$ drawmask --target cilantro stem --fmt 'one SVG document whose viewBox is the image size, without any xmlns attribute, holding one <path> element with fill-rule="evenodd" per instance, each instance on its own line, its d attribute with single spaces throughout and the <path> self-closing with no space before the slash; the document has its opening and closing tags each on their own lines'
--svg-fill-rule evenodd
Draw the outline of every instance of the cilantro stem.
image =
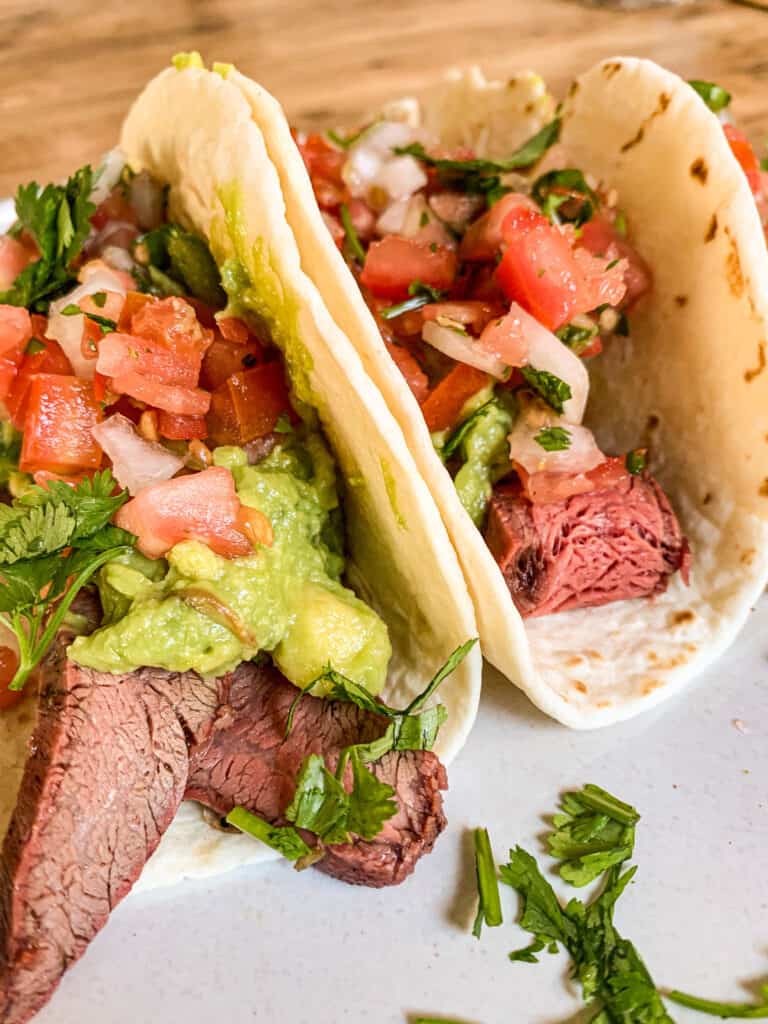
<svg viewBox="0 0 768 1024">
<path fill-rule="evenodd" d="M 696 1011 L 725 1019 L 768 1019 L 768 1005 L 754 1006 L 743 1004 L 723 1003 L 704 999 L 681 992 L 676 989 L 665 993 L 665 997 L 671 1001 Z"/>
<path fill-rule="evenodd" d="M 475 861 L 479 903 L 477 915 L 473 927 L 473 934 L 476 938 L 480 937 L 483 922 L 490 927 L 500 926 L 503 922 L 498 879 L 496 868 L 487 828 L 475 828 L 474 833 Z"/>
<path fill-rule="evenodd" d="M 99 552 L 73 580 L 51 616 L 39 639 L 35 639 L 42 617 L 42 607 L 35 608 L 29 618 L 31 628 L 28 634 L 22 622 L 20 613 L 14 613 L 12 621 L 14 630 L 19 642 L 20 654 L 19 666 L 9 686 L 10 690 L 19 691 L 23 688 L 31 671 L 39 662 L 45 654 L 77 594 L 99 568 L 116 556 L 130 549 L 126 544 Z"/>
<path fill-rule="evenodd" d="M 424 691 L 413 700 L 402 713 L 403 716 L 411 715 L 420 711 L 434 692 L 438 688 L 445 678 L 453 672 L 478 642 L 478 638 L 476 637 L 468 640 L 454 650 L 445 663 L 437 672 Z"/>
<path fill-rule="evenodd" d="M 365 263 L 366 254 L 352 222 L 350 213 L 347 204 L 342 204 L 340 210 L 340 217 L 345 233 L 347 243 L 352 254 L 361 264 Z"/>
<path fill-rule="evenodd" d="M 603 789 L 593 784 L 586 784 L 578 795 L 582 803 L 624 824 L 635 824 L 639 822 L 640 816 L 632 806 L 619 800 Z"/>
</svg>

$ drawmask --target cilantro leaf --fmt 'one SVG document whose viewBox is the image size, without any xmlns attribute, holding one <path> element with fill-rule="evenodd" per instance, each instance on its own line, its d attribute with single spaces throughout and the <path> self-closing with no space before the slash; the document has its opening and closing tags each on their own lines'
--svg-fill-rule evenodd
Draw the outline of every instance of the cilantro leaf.
<svg viewBox="0 0 768 1024">
<path fill-rule="evenodd" d="M 366 767 L 357 751 L 352 748 L 349 758 L 352 767 L 353 779 L 353 787 L 348 799 L 346 826 L 347 830 L 367 840 L 373 839 L 381 830 L 385 822 L 395 815 L 398 808 L 395 799 L 395 790 L 389 785 L 378 780 L 374 774 Z"/>
<path fill-rule="evenodd" d="M 625 460 L 625 464 L 628 471 L 634 475 L 639 475 L 645 470 L 647 463 L 647 449 L 640 448 L 627 453 Z"/>
<path fill-rule="evenodd" d="M 712 112 L 718 113 L 729 106 L 732 98 L 730 93 L 722 87 L 714 83 L 701 80 L 689 80 L 688 84 L 693 88 L 704 101 Z"/>
<path fill-rule="evenodd" d="M 581 355 L 590 345 L 592 341 L 599 331 L 598 324 L 593 324 L 590 326 L 584 326 L 573 323 L 570 323 L 555 331 L 556 336 L 569 348 L 577 355 Z"/>
<path fill-rule="evenodd" d="M 497 873 L 487 828 L 475 828 L 474 833 L 475 866 L 478 894 L 478 908 L 472 931 L 476 938 L 480 939 L 483 923 L 490 927 L 500 926 L 503 922 Z"/>
<path fill-rule="evenodd" d="M 596 786 L 587 785 L 579 792 L 566 793 L 561 800 L 562 814 L 555 815 L 552 820 L 554 828 L 548 835 L 548 848 L 552 856 L 561 861 L 560 872 L 562 878 L 578 888 L 588 884 L 609 868 L 631 858 L 634 846 L 635 824 L 640 819 L 636 811 Z"/>
<path fill-rule="evenodd" d="M 542 875 L 533 856 L 519 846 L 510 851 L 508 863 L 500 867 L 501 881 L 515 889 L 521 897 L 523 910 L 519 923 L 526 930 L 535 935 L 537 941 L 561 943 L 568 950 L 578 944 L 578 928 L 564 912 L 551 886 Z"/>
<path fill-rule="evenodd" d="M 561 415 L 564 410 L 564 403 L 572 398 L 572 392 L 569 384 L 547 370 L 539 370 L 530 365 L 521 367 L 521 372 L 527 384 L 544 399 L 547 404 L 556 412 Z"/>
<path fill-rule="evenodd" d="M 312 753 L 304 761 L 298 776 L 294 796 L 285 813 L 285 817 L 299 828 L 303 828 L 313 832 L 323 840 L 332 843 L 343 843 L 348 839 L 345 824 L 348 811 L 349 798 L 343 786 L 326 767 L 322 757 Z"/>
<path fill-rule="evenodd" d="M 261 818 L 241 806 L 236 806 L 226 817 L 226 821 L 243 832 L 263 842 L 280 853 L 288 860 L 295 861 L 310 856 L 313 851 L 304 841 L 296 829 L 291 826 L 273 826 Z"/>
<path fill-rule="evenodd" d="M 441 456 L 444 460 L 449 458 L 455 454 L 467 436 L 478 422 L 488 414 L 497 402 L 496 398 L 492 398 L 476 409 L 459 425 L 451 433 L 440 451 Z"/>
<path fill-rule="evenodd" d="M 567 429 L 559 427 L 546 427 L 539 430 L 534 439 L 543 449 L 549 452 L 568 450 L 571 444 L 571 434 Z"/>
<path fill-rule="evenodd" d="M 444 292 L 420 281 L 415 279 L 408 287 L 409 298 L 393 306 L 379 310 L 379 315 L 386 320 L 394 319 L 408 312 L 414 311 L 428 304 L 440 302 L 444 297 Z"/>
<path fill-rule="evenodd" d="M 67 291 L 76 281 L 72 266 L 91 230 L 90 217 L 96 208 L 90 199 L 93 183 L 91 167 L 87 165 L 73 174 L 64 186 L 50 184 L 42 188 L 35 182 L 19 187 L 16 197 L 17 230 L 26 230 L 35 241 L 40 253 L 39 258 L 25 267 L 6 291 L 0 293 L 0 303 L 29 307 L 38 312 L 45 312 L 51 300 Z"/>
<path fill-rule="evenodd" d="M 535 180 L 532 186 L 531 194 L 549 220 L 556 224 L 567 222 L 579 227 L 591 219 L 600 205 L 599 197 L 588 184 L 580 170 L 572 168 L 549 171 Z M 562 208 L 567 205 L 569 209 L 568 213 L 561 212 Z"/>
<path fill-rule="evenodd" d="M 678 990 L 673 990 L 665 993 L 666 997 L 671 1001 L 691 1009 L 723 1019 L 768 1019 L 768 985 L 763 985 L 761 989 L 762 1003 L 758 1005 L 742 1004 L 719 1002 L 705 999 L 684 993 Z"/>
</svg>

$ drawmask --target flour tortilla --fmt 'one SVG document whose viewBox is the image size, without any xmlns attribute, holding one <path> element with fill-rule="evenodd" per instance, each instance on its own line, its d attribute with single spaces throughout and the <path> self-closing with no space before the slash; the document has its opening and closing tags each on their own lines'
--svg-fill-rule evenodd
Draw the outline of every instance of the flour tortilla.
<svg viewBox="0 0 768 1024">
<path fill-rule="evenodd" d="M 315 406 L 345 484 L 343 503 L 349 551 L 348 582 L 379 611 L 388 627 L 394 655 L 384 698 L 395 706 L 404 706 L 421 690 L 454 649 L 478 633 L 469 592 L 437 508 L 410 455 L 403 434 L 350 344 L 332 321 L 313 283 L 301 272 L 296 244 L 287 224 L 278 178 L 242 93 L 218 74 L 194 68 L 182 70 L 168 69 L 150 83 L 134 105 L 124 124 L 121 146 L 133 168 L 145 168 L 170 187 L 171 216 L 209 239 L 220 262 L 240 244 L 252 278 L 257 274 L 268 289 L 270 326 L 276 340 L 294 331 L 299 338 L 286 357 L 290 377 L 298 392 Z M 138 889 L 168 884 L 185 877 L 204 877 L 276 854 L 251 838 L 217 831 L 204 822 L 199 805 L 185 803 L 141 876 Z M 434 749 L 447 764 L 464 743 L 476 714 L 483 662 L 477 647 L 442 685 L 438 696 L 449 712 Z M 26 700 L 20 709 L 0 715 L 0 766 L 5 781 L 0 789 L 0 830 L 4 831 L 13 809 L 34 718 L 34 701 Z M 226 221 L 220 195 L 229 189 L 242 197 L 236 219 Z"/>
<path fill-rule="evenodd" d="M 733 641 L 768 578 L 768 373 L 765 369 L 768 310 L 768 258 L 753 197 L 716 118 L 685 81 L 647 60 L 619 58 L 599 63 L 575 82 L 563 107 L 561 142 L 570 166 L 578 166 L 618 193 L 635 245 L 654 271 L 654 293 L 631 315 L 631 340 L 617 340 L 604 355 L 590 362 L 591 396 L 586 420 L 606 451 L 624 451 L 650 441 L 654 455 L 653 469 L 670 496 L 693 547 L 694 568 L 689 588 L 676 575 L 664 596 L 553 615 L 523 623 L 492 556 L 458 500 L 452 481 L 435 453 L 417 403 L 385 349 L 372 316 L 320 216 L 306 172 L 279 104 L 263 89 L 237 72 L 230 76 L 246 96 L 279 173 L 289 220 L 300 247 L 303 268 L 320 290 L 333 317 L 352 342 L 402 428 L 419 469 L 434 495 L 457 551 L 473 598 L 485 656 L 548 714 L 574 728 L 600 727 L 635 715 L 676 693 Z M 550 118 L 552 106 L 536 75 L 519 75 L 506 83 L 488 82 L 477 68 L 455 73 L 422 97 L 388 105 L 388 114 L 423 123 L 451 144 L 472 144 L 478 155 L 505 156 Z"/>
</svg>

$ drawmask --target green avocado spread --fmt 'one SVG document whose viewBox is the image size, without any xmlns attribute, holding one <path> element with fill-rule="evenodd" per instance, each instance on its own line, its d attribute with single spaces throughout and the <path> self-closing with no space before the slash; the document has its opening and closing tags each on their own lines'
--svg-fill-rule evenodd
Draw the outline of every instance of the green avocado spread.
<svg viewBox="0 0 768 1024">
<path fill-rule="evenodd" d="M 459 497 L 464 507 L 478 527 L 483 526 L 494 483 L 509 468 L 509 449 L 507 438 L 512 428 L 515 416 L 513 403 L 498 395 L 482 404 L 475 403 L 476 408 L 468 411 L 477 415 L 464 436 L 459 449 L 463 462 L 453 479 Z"/>
<path fill-rule="evenodd" d="M 344 565 L 341 521 L 333 460 L 319 433 L 303 428 L 257 465 L 249 467 L 244 450 L 232 446 L 214 449 L 214 464 L 231 469 L 241 502 L 262 512 L 273 526 L 273 545 L 261 547 L 251 555 L 227 560 L 197 541 L 182 541 L 168 552 L 167 563 L 148 560 L 135 552 L 102 568 L 98 582 L 105 614 L 104 624 L 93 634 L 75 639 L 68 653 L 78 663 L 101 671 L 125 672 L 149 665 L 175 671 L 195 670 L 204 675 L 218 675 L 266 650 L 286 677 L 300 688 L 309 684 L 331 666 L 378 694 L 384 683 L 391 651 L 386 625 L 376 614 L 340 582 Z"/>
</svg>

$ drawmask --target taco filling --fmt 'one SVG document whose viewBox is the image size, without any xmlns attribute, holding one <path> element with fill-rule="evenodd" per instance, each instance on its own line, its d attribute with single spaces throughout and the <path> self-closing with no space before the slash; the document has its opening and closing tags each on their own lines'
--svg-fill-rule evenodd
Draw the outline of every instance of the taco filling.
<svg viewBox="0 0 768 1024">
<path fill-rule="evenodd" d="M 282 851 L 301 849 L 311 861 L 322 857 L 325 846 L 372 840 L 398 811 L 395 789 L 365 767 L 391 752 L 431 748 L 446 712 L 437 707 L 421 713 L 418 699 L 402 715 L 377 700 L 387 678 L 392 649 L 386 624 L 374 609 L 345 584 L 345 530 L 336 464 L 311 403 L 293 393 L 283 356 L 258 314 L 258 287 L 234 255 L 218 267 L 205 240 L 166 218 L 166 189 L 145 172 L 134 174 L 115 151 L 96 175 L 85 166 L 63 186 L 24 186 L 16 198 L 17 223 L 0 241 L 0 325 L 4 503 L 0 508 L 0 574 L 3 590 L 2 706 L 12 707 L 55 640 L 45 671 L 47 693 L 97 691 L 107 676 L 124 680 L 127 695 L 142 672 L 167 689 L 199 680 L 226 680 L 240 666 L 256 663 L 246 685 L 274 685 L 274 698 L 286 711 L 285 688 L 358 705 L 368 715 L 360 739 L 328 752 L 309 731 L 291 756 L 292 770 L 275 790 L 277 775 L 256 779 L 256 788 L 224 793 L 225 780 L 199 776 L 190 793 L 225 815 L 246 798 L 237 823 Z M 231 707 L 216 728 L 229 756 L 248 765 L 256 755 L 254 699 L 248 698 L 243 722 Z M 363 865 L 334 872 L 353 881 L 379 885 L 401 880 L 417 857 L 376 876 Z M 334 811 L 317 816 L 317 787 L 333 789 Z M 81 612 L 87 583 L 95 584 L 98 609 Z M 234 690 L 225 681 L 210 702 L 211 716 Z"/>
<path fill-rule="evenodd" d="M 557 117 L 506 160 L 479 159 L 467 148 L 446 150 L 436 138 L 404 121 L 378 120 L 351 136 L 295 134 L 326 223 L 355 276 L 390 353 L 420 405 L 436 449 L 451 474 L 461 502 L 486 539 L 522 615 L 533 616 L 664 592 L 670 576 L 679 571 L 686 580 L 690 562 L 688 545 L 665 493 L 646 469 L 647 451 L 603 452 L 583 420 L 589 392 L 588 361 L 608 346 L 623 345 L 632 310 L 652 290 L 652 272 L 634 247 L 620 196 L 591 180 L 587 172 L 567 165 L 557 143 L 560 124 Z"/>
</svg>

